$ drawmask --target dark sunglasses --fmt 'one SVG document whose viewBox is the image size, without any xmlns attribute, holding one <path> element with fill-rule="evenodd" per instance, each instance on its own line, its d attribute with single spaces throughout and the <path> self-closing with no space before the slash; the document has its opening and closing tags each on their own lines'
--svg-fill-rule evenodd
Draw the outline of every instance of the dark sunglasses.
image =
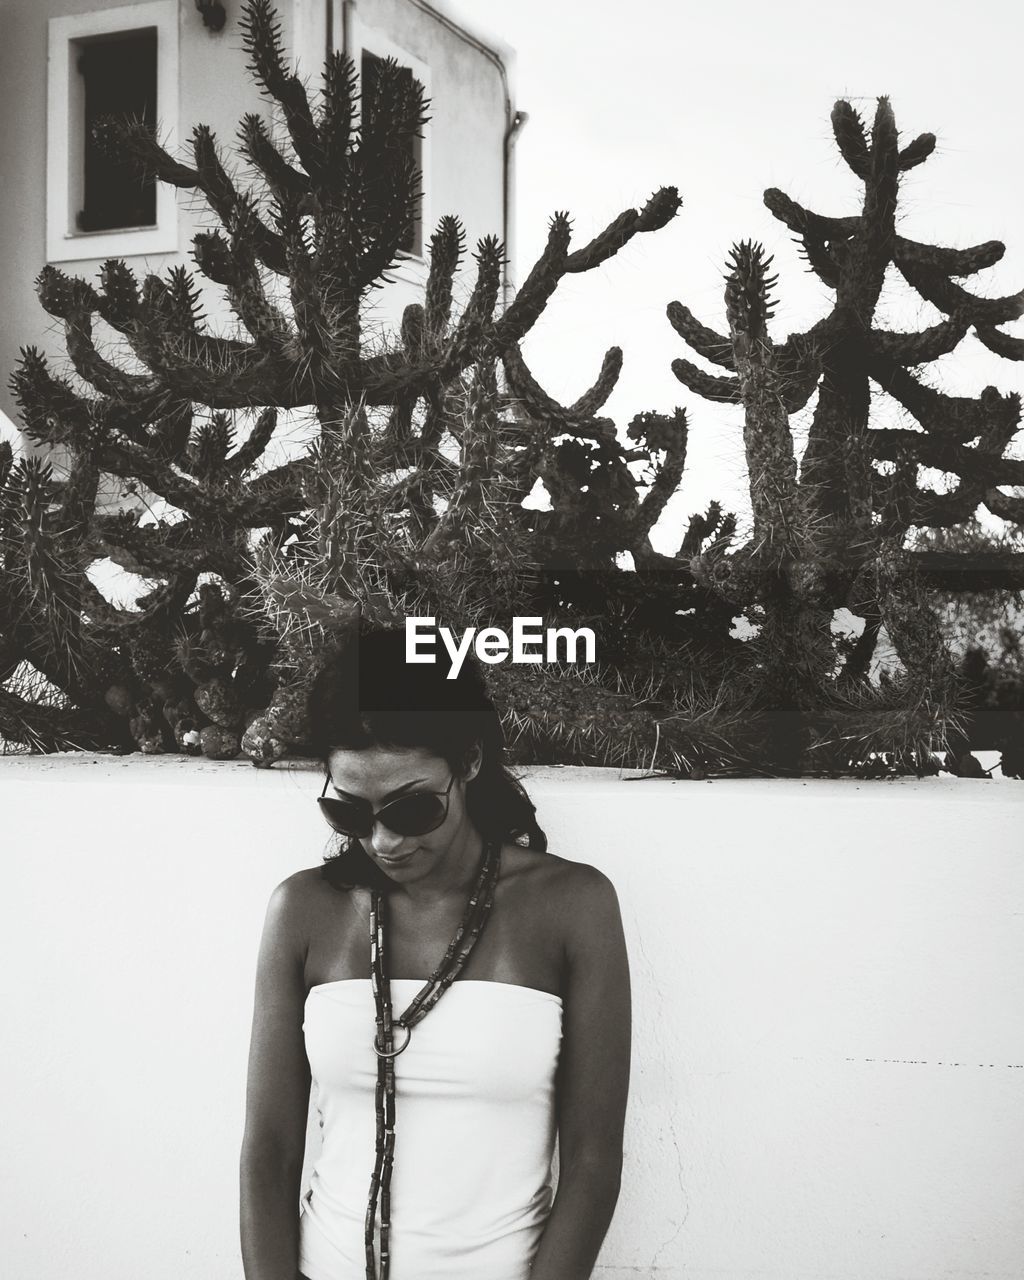
<svg viewBox="0 0 1024 1280">
<path fill-rule="evenodd" d="M 371 836 L 376 822 L 380 822 L 396 835 L 412 836 L 425 834 L 441 826 L 448 814 L 449 795 L 456 776 L 454 772 L 444 792 L 418 791 L 395 798 L 375 812 L 368 800 L 349 800 L 326 796 L 327 787 L 331 780 L 328 773 L 318 805 L 327 823 L 336 831 L 342 834 L 364 839 Z"/>
</svg>

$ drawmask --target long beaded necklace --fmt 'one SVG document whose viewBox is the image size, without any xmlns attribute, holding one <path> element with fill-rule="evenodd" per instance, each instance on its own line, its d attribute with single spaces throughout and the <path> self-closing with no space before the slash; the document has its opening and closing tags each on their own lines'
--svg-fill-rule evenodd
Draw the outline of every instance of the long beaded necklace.
<svg viewBox="0 0 1024 1280">
<path fill-rule="evenodd" d="M 386 897 L 377 889 L 371 893 L 370 921 L 371 983 L 375 1003 L 376 1025 L 373 1048 L 378 1060 L 375 1094 L 376 1130 L 375 1159 L 364 1226 L 366 1280 L 388 1280 L 390 1264 L 390 1232 L 391 1220 L 390 1187 L 395 1147 L 395 1059 L 408 1046 L 413 1027 L 427 1015 L 462 970 L 483 929 L 491 909 L 500 870 L 500 841 L 488 838 L 484 846 L 479 874 L 460 922 L 440 963 L 401 1016 L 393 1018 L 386 950 Z M 380 1207 L 380 1267 L 378 1272 L 375 1259 L 374 1234 L 378 1203 Z M 396 1047 L 395 1030 L 406 1033 Z"/>
</svg>

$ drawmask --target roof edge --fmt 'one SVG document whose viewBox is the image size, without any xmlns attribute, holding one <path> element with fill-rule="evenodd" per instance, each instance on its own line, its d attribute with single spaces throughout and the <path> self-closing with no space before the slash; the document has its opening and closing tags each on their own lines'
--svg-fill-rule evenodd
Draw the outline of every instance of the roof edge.
<svg viewBox="0 0 1024 1280">
<path fill-rule="evenodd" d="M 516 50 L 509 44 L 486 29 L 472 14 L 470 8 L 459 0 L 412 0 L 416 7 L 452 27 L 486 52 L 490 52 L 500 64 L 508 89 L 510 105 L 514 103 L 514 76 L 517 58 Z"/>
</svg>

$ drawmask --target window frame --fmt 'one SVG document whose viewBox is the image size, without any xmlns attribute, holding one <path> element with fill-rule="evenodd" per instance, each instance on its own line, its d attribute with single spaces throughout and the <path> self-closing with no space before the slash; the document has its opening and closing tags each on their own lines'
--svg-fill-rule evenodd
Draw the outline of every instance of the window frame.
<svg viewBox="0 0 1024 1280">
<path fill-rule="evenodd" d="M 46 247 L 47 262 L 63 262 L 175 252 L 179 249 L 178 209 L 173 186 L 156 182 L 156 225 L 90 232 L 78 230 L 74 220 L 81 205 L 84 176 L 83 122 L 83 88 L 74 62 L 79 43 L 142 29 L 155 28 L 157 45 L 157 125 L 162 143 L 172 154 L 177 151 L 179 118 L 179 51 L 178 6 L 176 0 L 148 0 L 148 2 L 53 18 L 48 21 Z"/>
<path fill-rule="evenodd" d="M 356 13 L 352 13 L 349 19 L 349 46 L 346 51 L 354 63 L 357 74 L 361 78 L 362 56 L 364 51 L 381 59 L 392 58 L 401 65 L 408 68 L 416 80 L 422 85 L 427 97 L 431 97 L 431 73 L 428 65 L 392 39 L 361 21 Z M 399 263 L 425 264 L 429 238 L 432 230 L 431 211 L 431 141 L 432 121 L 428 120 L 424 127 L 420 143 L 419 167 L 421 172 L 421 188 L 418 243 L 413 251 L 398 250 Z"/>
</svg>

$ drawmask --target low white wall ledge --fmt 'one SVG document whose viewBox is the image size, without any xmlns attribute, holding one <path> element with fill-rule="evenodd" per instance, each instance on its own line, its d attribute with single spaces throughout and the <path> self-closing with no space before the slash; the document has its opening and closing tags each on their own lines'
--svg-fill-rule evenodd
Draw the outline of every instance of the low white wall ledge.
<svg viewBox="0 0 1024 1280">
<path fill-rule="evenodd" d="M 862 1280 L 1019 1279 L 1024 1240 L 1020 1190 L 1024 1179 L 1024 786 L 995 780 L 626 782 L 613 770 L 534 768 L 523 777 L 554 852 L 598 865 L 615 881 L 626 920 L 635 998 L 635 1056 L 622 1195 L 594 1280 Z M 144 1274 L 146 1280 L 221 1280 L 241 1274 L 237 1240 L 237 1170 L 256 946 L 270 889 L 290 872 L 319 862 L 329 836 L 314 803 L 322 778 L 312 760 L 258 772 L 245 762 L 74 755 L 0 758 L 3 888 L 0 899 L 5 1051 L 0 1060 L 0 1131 L 4 1132 L 4 1275 L 46 1280 L 100 1280 Z"/>
</svg>

